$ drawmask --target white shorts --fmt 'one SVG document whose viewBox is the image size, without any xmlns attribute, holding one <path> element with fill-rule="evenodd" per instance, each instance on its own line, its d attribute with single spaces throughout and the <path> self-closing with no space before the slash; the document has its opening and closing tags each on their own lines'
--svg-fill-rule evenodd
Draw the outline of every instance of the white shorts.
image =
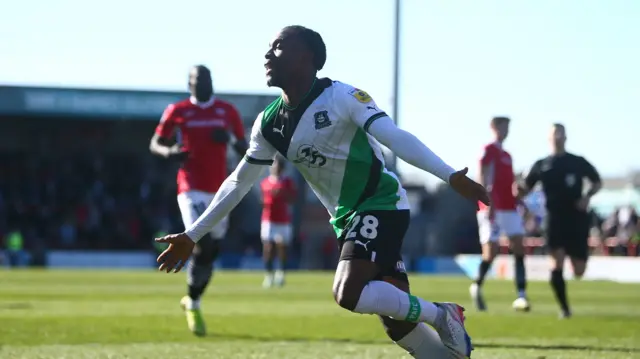
<svg viewBox="0 0 640 359">
<path fill-rule="evenodd" d="M 291 243 L 292 237 L 292 228 L 291 224 L 284 224 L 272 223 L 264 220 L 261 224 L 261 237 L 262 241 L 266 242 L 270 242 L 281 243 L 287 245 Z"/>
<path fill-rule="evenodd" d="M 504 235 L 508 237 L 520 235 L 524 235 L 525 231 L 522 217 L 520 215 L 516 210 L 496 210 L 494 219 L 492 220 L 488 218 L 488 211 L 481 211 L 477 213 L 477 216 L 479 228 L 479 236 L 481 245 L 482 244 L 499 241 L 501 235 Z"/>
<path fill-rule="evenodd" d="M 213 199 L 216 193 L 210 193 L 194 190 L 190 191 L 184 192 L 178 195 L 177 200 L 185 228 L 190 227 L 206 209 Z M 210 232 L 213 239 L 223 239 L 225 236 L 228 229 L 228 217 L 224 217 Z"/>
</svg>

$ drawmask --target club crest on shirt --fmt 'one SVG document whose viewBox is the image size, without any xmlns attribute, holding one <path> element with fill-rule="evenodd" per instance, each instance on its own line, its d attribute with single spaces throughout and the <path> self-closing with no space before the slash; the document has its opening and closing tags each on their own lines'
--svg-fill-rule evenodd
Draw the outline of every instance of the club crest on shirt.
<svg viewBox="0 0 640 359">
<path fill-rule="evenodd" d="M 317 130 L 322 129 L 331 126 L 332 123 L 328 115 L 328 111 L 324 110 L 322 111 L 317 112 L 314 114 L 315 128 Z"/>
<path fill-rule="evenodd" d="M 368 103 L 372 101 L 372 99 L 368 93 L 362 90 L 355 88 L 349 92 L 350 95 L 356 98 L 359 102 L 364 103 Z"/>
<path fill-rule="evenodd" d="M 576 183 L 576 177 L 575 175 L 570 173 L 566 175 L 565 180 L 567 187 L 573 187 Z"/>
<path fill-rule="evenodd" d="M 547 162 L 549 161 L 544 161 L 541 166 L 541 170 L 542 172 L 546 172 L 550 170 L 551 168 L 551 163 Z"/>
</svg>

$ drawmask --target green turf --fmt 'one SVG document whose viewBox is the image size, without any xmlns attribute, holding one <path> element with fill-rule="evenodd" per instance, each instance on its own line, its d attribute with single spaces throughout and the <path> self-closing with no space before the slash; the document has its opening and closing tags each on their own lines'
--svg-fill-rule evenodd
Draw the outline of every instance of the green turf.
<svg viewBox="0 0 640 359">
<path fill-rule="evenodd" d="M 67 359 L 166 358 L 202 359 L 207 358 L 294 358 L 298 359 L 325 358 L 410 358 L 403 351 L 388 341 L 375 318 L 346 312 L 333 303 L 331 293 L 332 274 L 328 273 L 291 273 L 284 289 L 262 290 L 260 273 L 218 273 L 203 303 L 210 335 L 205 338 L 196 338 L 189 333 L 178 303 L 185 289 L 184 274 L 163 274 L 151 271 L 0 271 L 0 358 L 63 358 Z M 488 282 L 485 288 L 490 312 L 486 314 L 474 313 L 468 298 L 468 281 L 460 278 L 430 277 L 413 275 L 412 292 L 427 299 L 457 301 L 469 307 L 467 325 L 476 346 L 472 358 L 536 358 L 607 358 L 616 359 L 640 357 L 640 286 L 600 282 L 569 282 L 569 289 L 575 316 L 572 320 L 558 321 L 556 307 L 547 283 L 532 283 L 529 290 L 534 310 L 529 314 L 514 313 L 510 307 L 514 291 L 510 282 Z"/>
</svg>

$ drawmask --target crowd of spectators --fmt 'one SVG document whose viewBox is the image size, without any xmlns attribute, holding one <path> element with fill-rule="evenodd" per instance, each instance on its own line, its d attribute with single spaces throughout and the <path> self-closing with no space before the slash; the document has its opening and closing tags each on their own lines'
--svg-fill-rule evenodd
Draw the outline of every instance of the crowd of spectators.
<svg viewBox="0 0 640 359">
<path fill-rule="evenodd" d="M 19 230 L 22 235 L 25 249 L 44 247 L 48 249 L 93 249 L 108 250 L 150 248 L 153 235 L 158 231 L 170 231 L 181 227 L 179 214 L 175 205 L 175 185 L 171 164 L 151 158 L 144 159 L 123 155 L 99 157 L 78 155 L 61 158 L 36 156 L 17 153 L 6 153 L 0 156 L 0 236 Z"/>
<path fill-rule="evenodd" d="M 617 207 L 612 213 L 607 216 L 602 216 L 594 209 L 589 211 L 591 227 L 589 242 L 593 254 L 607 255 L 640 256 L 640 218 L 635 208 L 631 205 Z M 544 253 L 544 241 L 540 239 L 544 236 L 544 222 L 540 216 L 532 215 L 528 215 L 525 219 L 526 236 L 530 239 L 527 241 L 532 253 Z M 504 243 L 505 250 L 509 243 Z"/>
<path fill-rule="evenodd" d="M 59 249 L 120 250 L 153 250 L 152 240 L 157 233 L 182 230 L 181 218 L 175 200 L 175 172 L 177 164 L 161 160 L 152 156 L 110 155 L 97 156 L 89 154 L 66 155 L 61 157 L 11 152 L 0 154 L 0 242 L 7 248 L 7 238 L 13 233 L 21 233 L 23 249 L 34 252 Z M 631 207 L 618 208 L 610 217 L 602 219 L 593 211 L 593 238 L 602 242 L 605 254 L 620 255 L 638 255 L 638 251 L 628 249 L 640 240 L 640 223 L 637 212 Z M 544 245 L 539 239 L 544 234 L 543 221 L 539 217 L 531 216 L 526 221 L 527 235 L 538 239 L 532 246 Z M 468 228 L 473 231 L 474 225 L 470 222 Z"/>
</svg>

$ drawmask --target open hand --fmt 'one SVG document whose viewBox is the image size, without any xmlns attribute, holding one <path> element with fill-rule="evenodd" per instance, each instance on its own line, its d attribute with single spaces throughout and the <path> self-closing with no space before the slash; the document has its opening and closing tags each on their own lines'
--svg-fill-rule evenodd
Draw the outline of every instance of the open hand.
<svg viewBox="0 0 640 359">
<path fill-rule="evenodd" d="M 465 168 L 452 174 L 449 179 L 450 186 L 458 193 L 465 198 L 473 202 L 477 206 L 478 200 L 488 206 L 492 205 L 487 190 L 483 186 L 467 177 L 468 168 Z"/>
<path fill-rule="evenodd" d="M 155 241 L 159 243 L 167 243 L 169 244 L 168 248 L 161 253 L 157 258 L 157 261 L 160 265 L 158 270 L 168 273 L 172 270 L 176 273 L 180 271 L 191 255 L 195 244 L 193 240 L 184 233 L 178 234 L 171 234 L 160 238 L 156 238 Z"/>
</svg>

